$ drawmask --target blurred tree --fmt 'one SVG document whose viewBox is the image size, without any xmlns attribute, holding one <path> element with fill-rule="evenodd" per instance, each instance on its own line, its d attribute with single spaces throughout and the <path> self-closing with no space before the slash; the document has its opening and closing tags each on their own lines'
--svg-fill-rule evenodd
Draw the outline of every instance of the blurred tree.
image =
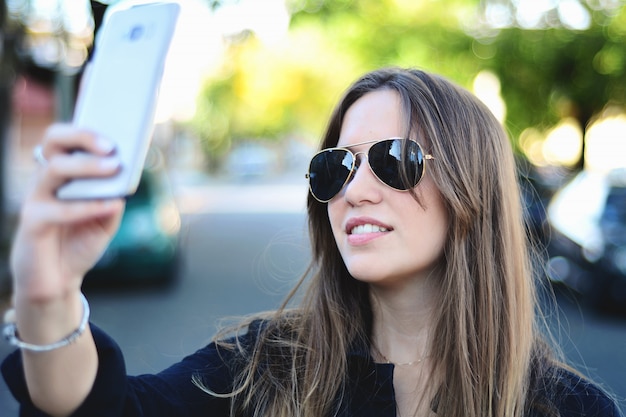
<svg viewBox="0 0 626 417">
<path fill-rule="evenodd" d="M 6 159 L 5 155 L 8 147 L 7 143 L 11 117 L 11 104 L 13 87 L 17 74 L 18 55 L 22 45 L 24 30 L 23 24 L 10 16 L 8 8 L 5 0 L 0 0 L 0 172 L 5 172 L 4 166 Z M 5 187 L 4 177 L 0 176 L 0 237 L 2 250 L 4 250 L 5 240 L 9 231 L 6 225 L 6 218 L 4 197 Z M 2 278 L 0 275 L 0 287 L 2 283 Z"/>
<path fill-rule="evenodd" d="M 17 80 L 24 79 L 46 89 L 54 89 L 56 97 L 55 107 L 58 118 L 69 118 L 73 107 L 75 89 L 72 82 L 83 64 L 87 54 L 87 49 L 93 38 L 91 23 L 91 9 L 87 10 L 87 0 L 69 2 L 38 2 L 34 0 L 8 1 L 0 0 L 0 174 L 0 198 L 2 202 L 0 212 L 0 238 L 10 238 L 12 227 L 9 216 L 5 216 L 5 187 L 11 179 L 4 176 L 8 170 L 4 168 L 4 164 L 10 163 L 5 156 L 9 146 L 9 131 L 12 115 L 18 111 L 12 107 L 14 86 Z M 75 12 L 81 8 L 86 9 L 82 19 L 74 17 L 77 13 L 66 13 L 70 8 Z M 24 132 L 18 129 L 19 133 L 12 146 L 25 143 L 20 135 Z M 91 0 L 91 8 L 98 2 Z M 97 18 L 98 13 L 94 9 L 93 13 Z"/>
<path fill-rule="evenodd" d="M 478 56 L 483 56 L 482 64 L 496 73 L 502 84 L 501 91 L 507 106 L 507 126 L 515 139 L 527 126 L 546 130 L 565 117 L 571 117 L 577 120 L 583 132 L 607 105 L 617 104 L 623 107 L 626 103 L 626 12 L 621 1 L 604 2 L 589 0 L 578 4 L 588 13 L 589 19 L 583 22 L 587 26 L 572 30 L 563 20 L 563 13 L 558 14 L 558 2 L 534 20 L 535 27 L 529 28 L 520 27 L 519 17 L 504 19 L 510 27 L 500 28 L 492 32 L 477 36 L 474 46 Z M 584 151 L 574 169 L 581 169 L 584 164 Z M 508 4 L 510 13 L 516 14 L 512 4 L 499 1 L 499 5 Z"/>
<path fill-rule="evenodd" d="M 519 0 L 452 0 L 448 1 L 378 0 L 287 0 L 292 15 L 289 37 L 270 45 L 265 44 L 249 32 L 230 39 L 229 55 L 220 73 L 207 84 L 199 99 L 197 116 L 192 123 L 205 141 L 206 147 L 216 154 L 226 151 L 233 141 L 261 137 L 280 140 L 284 136 L 298 130 L 312 136 L 320 133 L 332 105 L 349 82 L 365 71 L 385 65 L 415 66 L 438 72 L 468 87 L 481 69 L 490 69 L 500 79 L 502 95 L 507 107 L 506 124 L 515 142 L 523 130 L 529 127 L 548 129 L 564 117 L 574 117 L 583 129 L 610 103 L 624 103 L 626 92 L 626 28 L 623 0 L 569 0 L 551 1 Z"/>
<path fill-rule="evenodd" d="M 476 12 L 478 1 L 464 0 L 417 2 L 410 0 L 335 0 L 293 0 L 288 3 L 292 17 L 288 37 L 266 44 L 249 31 L 231 38 L 227 56 L 219 73 L 212 76 L 199 96 L 196 116 L 190 124 L 203 140 L 206 149 L 214 160 L 227 151 L 233 142 L 255 138 L 280 140 L 287 135 L 293 135 L 317 138 L 340 94 L 355 77 L 371 69 L 385 65 L 416 66 L 439 72 L 465 85 L 469 84 L 480 67 L 471 49 L 472 39 L 463 29 L 463 21 Z"/>
</svg>

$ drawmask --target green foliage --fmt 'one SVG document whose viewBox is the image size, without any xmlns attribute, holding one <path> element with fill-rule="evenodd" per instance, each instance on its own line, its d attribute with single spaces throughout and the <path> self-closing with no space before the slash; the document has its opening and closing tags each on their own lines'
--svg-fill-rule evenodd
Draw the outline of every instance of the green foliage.
<svg viewBox="0 0 626 417">
<path fill-rule="evenodd" d="M 291 0 L 287 3 L 293 13 L 288 38 L 269 44 L 263 43 L 251 33 L 232 39 L 224 65 L 207 83 L 199 98 L 197 115 L 192 124 L 204 141 L 207 149 L 217 155 L 227 150 L 232 142 L 260 138 L 279 140 L 292 135 L 316 139 L 323 129 L 333 105 L 351 81 L 364 72 L 379 67 L 392 65 L 421 68 L 439 73 L 468 88 L 480 70 L 489 69 L 499 77 L 507 110 L 507 127 L 515 140 L 525 128 L 548 129 L 564 117 L 575 117 L 583 128 L 609 103 L 626 103 L 626 14 L 621 7 L 610 12 L 587 6 L 593 16 L 591 28 L 580 31 L 568 30 L 556 24 L 547 29 L 535 30 L 516 28 L 481 30 L 486 36 L 472 35 L 480 32 L 480 6 L 486 4 L 477 0 L 358 0 Z"/>
<path fill-rule="evenodd" d="M 513 133 L 518 134 L 528 126 L 549 127 L 565 116 L 575 117 L 583 127 L 609 102 L 625 103 L 626 97 L 626 38 L 625 34 L 608 36 L 612 31 L 611 27 L 595 26 L 585 31 L 572 31 L 560 28 L 541 30 L 525 30 L 514 28 L 504 30 L 487 46 L 494 49 L 493 58 L 484 62 L 485 66 L 493 70 L 501 80 L 502 92 L 508 108 L 508 125 Z"/>
<path fill-rule="evenodd" d="M 387 0 L 337 1 L 303 0 L 289 3 L 294 12 L 288 37 L 279 42 L 266 45 L 250 33 L 232 40 L 223 67 L 205 86 L 199 97 L 197 114 L 192 123 L 193 128 L 203 140 L 208 151 L 218 155 L 227 151 L 232 142 L 254 138 L 278 140 L 290 135 L 317 139 L 324 127 L 333 106 L 341 94 L 358 75 L 377 67 L 392 65 L 426 68 L 441 73 L 467 86 L 479 68 L 471 49 L 472 39 L 462 30 L 459 22 L 471 1 L 443 2 L 439 1 L 417 2 L 406 0 Z"/>
<path fill-rule="evenodd" d="M 206 84 L 198 99 L 198 107 L 192 126 L 206 144 L 206 148 L 218 156 L 227 151 L 232 141 L 255 139 L 279 140 L 288 135 L 305 135 L 309 132 L 320 132 L 327 118 L 331 103 L 337 99 L 340 89 L 345 87 L 354 72 L 348 63 L 344 65 L 323 65 L 324 62 L 341 62 L 341 53 L 332 49 L 322 50 L 317 31 L 305 29 L 293 31 L 295 41 L 267 48 L 253 37 L 232 45 L 221 71 Z"/>
<path fill-rule="evenodd" d="M 507 126 L 515 140 L 527 128 L 531 127 L 545 131 L 566 117 L 575 118 L 583 132 L 607 105 L 622 107 L 626 106 L 626 12 L 622 6 L 611 13 L 600 10 L 594 11 L 591 26 L 585 30 L 570 30 L 560 27 L 532 30 L 516 28 L 502 29 L 490 38 L 477 40 L 479 55 L 489 57 L 482 60 L 482 65 L 495 73 L 501 81 L 501 91 L 507 106 Z M 576 166 L 581 169 L 584 164 L 584 153 Z"/>
</svg>

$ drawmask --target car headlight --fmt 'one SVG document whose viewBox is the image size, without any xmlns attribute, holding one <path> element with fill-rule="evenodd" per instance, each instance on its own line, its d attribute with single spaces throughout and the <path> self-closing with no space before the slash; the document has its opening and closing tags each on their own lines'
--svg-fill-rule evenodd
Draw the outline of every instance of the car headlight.
<svg viewBox="0 0 626 417">
<path fill-rule="evenodd" d="M 126 225 L 127 231 L 127 236 L 131 236 L 135 240 L 143 240 L 152 239 L 157 233 L 157 231 L 154 224 L 153 215 L 150 211 L 146 210 L 136 211 L 128 214 Z"/>
<path fill-rule="evenodd" d="M 168 203 L 163 205 L 158 209 L 157 219 L 159 227 L 167 234 L 170 235 L 176 234 L 180 229 L 181 221 L 178 209 L 174 203 Z"/>
<path fill-rule="evenodd" d="M 614 249 L 610 255 L 609 259 L 613 267 L 620 273 L 626 277 L 626 247 L 619 247 Z"/>
<path fill-rule="evenodd" d="M 597 236 L 595 238 L 591 238 L 586 242 L 582 245 L 581 249 L 582 255 L 585 259 L 591 263 L 595 263 L 603 257 L 605 253 L 605 245 L 604 240 Z"/>
</svg>

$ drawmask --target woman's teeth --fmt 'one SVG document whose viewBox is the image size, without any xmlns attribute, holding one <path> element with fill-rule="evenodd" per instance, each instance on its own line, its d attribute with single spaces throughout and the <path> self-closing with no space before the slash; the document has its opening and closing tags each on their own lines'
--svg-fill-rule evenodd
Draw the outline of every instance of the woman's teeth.
<svg viewBox="0 0 626 417">
<path fill-rule="evenodd" d="M 350 234 L 365 234 L 370 233 L 385 232 L 389 230 L 387 228 L 376 225 L 368 224 L 363 224 L 365 225 L 360 225 L 353 228 L 350 232 Z"/>
</svg>

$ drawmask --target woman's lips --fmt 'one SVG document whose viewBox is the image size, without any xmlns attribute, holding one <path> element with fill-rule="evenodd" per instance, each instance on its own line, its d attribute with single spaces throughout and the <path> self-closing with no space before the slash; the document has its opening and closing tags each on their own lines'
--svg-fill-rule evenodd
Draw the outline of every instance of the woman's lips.
<svg viewBox="0 0 626 417">
<path fill-rule="evenodd" d="M 386 235 L 394 229 L 390 226 L 371 218 L 352 218 L 347 222 L 345 230 L 348 236 L 348 242 L 353 245 L 362 245 Z"/>
</svg>

